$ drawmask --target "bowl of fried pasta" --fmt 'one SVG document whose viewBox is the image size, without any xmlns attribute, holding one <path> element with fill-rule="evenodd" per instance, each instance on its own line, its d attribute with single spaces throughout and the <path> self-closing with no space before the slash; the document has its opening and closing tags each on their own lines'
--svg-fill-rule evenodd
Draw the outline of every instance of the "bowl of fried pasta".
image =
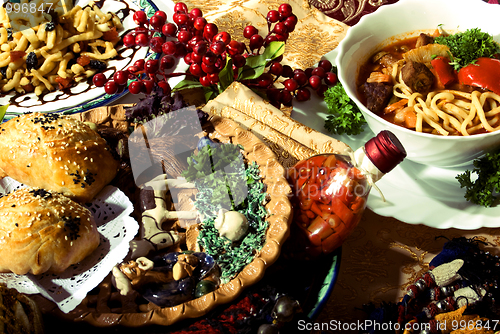
<svg viewBox="0 0 500 334">
<path fill-rule="evenodd" d="M 394 4 L 382 6 L 374 13 L 364 16 L 356 26 L 351 27 L 339 46 L 336 61 L 339 79 L 348 95 L 360 109 L 370 129 L 375 133 L 385 130 L 391 130 L 402 143 L 408 154 L 407 159 L 421 164 L 440 167 L 454 167 L 468 165 L 475 159 L 500 146 L 500 26 L 496 23 L 500 10 L 500 6 L 479 0 L 459 0 L 452 3 L 445 0 L 401 0 Z"/>
</svg>

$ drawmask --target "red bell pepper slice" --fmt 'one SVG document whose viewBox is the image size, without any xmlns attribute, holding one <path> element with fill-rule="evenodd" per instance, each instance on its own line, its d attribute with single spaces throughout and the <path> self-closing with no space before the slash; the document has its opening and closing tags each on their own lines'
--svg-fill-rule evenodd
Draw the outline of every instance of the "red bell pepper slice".
<svg viewBox="0 0 500 334">
<path fill-rule="evenodd" d="M 354 215 L 350 208 L 349 208 L 337 197 L 333 197 L 332 200 L 332 210 L 346 225 L 350 225 L 353 221 Z"/>
<path fill-rule="evenodd" d="M 459 70 L 458 77 L 460 83 L 466 85 L 478 87 L 487 89 L 495 93 L 500 95 L 500 60 L 492 58 L 487 58 L 483 57 L 477 59 L 475 63 L 466 66 Z"/>
<path fill-rule="evenodd" d="M 324 220 L 320 217 L 318 216 L 312 221 L 310 226 L 306 228 L 310 232 L 309 237 L 311 241 L 315 246 L 319 246 L 321 245 L 321 241 L 325 239 L 329 236 L 334 233 L 334 231 L 329 223 Z M 319 236 L 319 243 L 318 241 L 316 236 Z"/>
<path fill-rule="evenodd" d="M 321 216 L 323 212 L 322 212 L 317 203 L 318 202 L 313 201 L 311 207 L 311 211 L 315 213 L 317 216 Z"/>
<path fill-rule="evenodd" d="M 432 60 L 431 64 L 435 71 L 437 75 L 440 82 L 445 86 L 452 83 L 456 81 L 456 74 L 454 70 L 452 65 L 450 65 L 450 61 L 448 57 L 439 56 Z"/>
</svg>

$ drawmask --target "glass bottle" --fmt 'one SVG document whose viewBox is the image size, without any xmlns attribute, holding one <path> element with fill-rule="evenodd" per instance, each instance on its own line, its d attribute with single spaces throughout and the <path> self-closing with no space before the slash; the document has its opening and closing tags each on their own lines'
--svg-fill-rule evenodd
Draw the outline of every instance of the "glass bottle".
<svg viewBox="0 0 500 334">
<path fill-rule="evenodd" d="M 314 257 L 332 252 L 342 244 L 358 224 L 366 207 L 367 199 L 373 184 L 399 164 L 406 156 L 406 151 L 394 134 L 389 131 L 382 131 L 355 151 L 350 151 L 349 155 L 331 154 L 319 154 L 299 162 L 288 170 L 288 181 L 293 191 L 292 200 L 294 211 L 292 233 L 294 253 L 304 251 L 310 257 Z"/>
</svg>

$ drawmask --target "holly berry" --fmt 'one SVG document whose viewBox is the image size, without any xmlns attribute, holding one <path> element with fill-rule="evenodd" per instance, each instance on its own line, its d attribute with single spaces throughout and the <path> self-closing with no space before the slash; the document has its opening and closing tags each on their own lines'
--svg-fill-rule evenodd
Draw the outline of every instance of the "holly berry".
<svg viewBox="0 0 500 334">
<path fill-rule="evenodd" d="M 245 38 L 250 39 L 252 36 L 257 35 L 258 35 L 258 29 L 253 26 L 249 25 L 244 28 L 244 30 L 243 34 Z"/>
<path fill-rule="evenodd" d="M 130 93 L 134 94 L 138 94 L 142 92 L 144 88 L 142 81 L 134 81 L 130 83 L 128 88 L 130 92 Z"/>
<path fill-rule="evenodd" d="M 260 35 L 258 29 L 252 25 L 245 26 L 242 34 L 248 41 L 244 43 L 233 39 L 227 31 L 219 31 L 217 24 L 208 22 L 199 8 L 194 8 L 189 11 L 186 3 L 176 2 L 170 23 L 167 19 L 167 14 L 163 11 L 157 11 L 148 19 L 144 11 L 134 12 L 133 19 L 138 26 L 123 37 L 123 44 L 127 47 L 136 47 L 149 46 L 151 51 L 161 55 L 158 59 L 140 59 L 125 70 L 116 72 L 109 81 L 100 72 L 92 78 L 96 86 L 104 87 L 106 92 L 110 94 L 121 91 L 130 79 L 129 90 L 132 94 L 150 93 L 156 84 L 168 95 L 172 91 L 167 79 L 181 73 L 168 73 L 175 67 L 176 59 L 182 59 L 189 67 L 188 73 L 198 79 L 201 85 L 208 87 L 220 83 L 219 73 L 226 67 L 228 56 L 231 60 L 233 75 L 236 80 L 240 70 L 247 62 L 248 57 L 262 54 L 262 48 L 276 41 L 286 42 L 298 23 L 297 17 L 289 4 L 283 3 L 276 9 L 269 10 L 266 17 L 268 26 L 267 34 Z M 292 70 L 290 66 L 282 64 L 283 56 L 279 56 L 266 64 L 266 70 L 257 78 L 245 81 L 245 84 L 258 88 L 265 92 L 271 104 L 277 107 L 291 104 L 294 98 L 298 101 L 308 100 L 313 89 L 319 94 L 324 93 L 325 88 L 337 82 L 336 74 L 332 72 L 332 64 L 324 59 L 314 68 Z M 284 88 L 274 88 L 276 82 L 282 83 Z"/>
<path fill-rule="evenodd" d="M 135 11 L 133 15 L 133 20 L 138 26 L 145 25 L 148 21 L 148 19 L 146 13 L 143 11 Z"/>
<path fill-rule="evenodd" d="M 97 87 L 103 87 L 107 81 L 107 80 L 106 76 L 102 73 L 97 73 L 93 76 L 92 81 L 93 79 L 93 84 Z"/>
<path fill-rule="evenodd" d="M 118 90 L 118 85 L 113 81 L 107 81 L 104 86 L 104 89 L 106 93 L 110 95 L 115 94 Z"/>
<path fill-rule="evenodd" d="M 128 80 L 128 72 L 124 71 L 118 71 L 113 75 L 113 79 L 118 85 L 122 86 L 126 84 Z"/>
<path fill-rule="evenodd" d="M 131 47 L 135 46 L 135 38 L 134 34 L 130 33 L 127 33 L 123 38 L 123 43 L 125 47 Z"/>
</svg>

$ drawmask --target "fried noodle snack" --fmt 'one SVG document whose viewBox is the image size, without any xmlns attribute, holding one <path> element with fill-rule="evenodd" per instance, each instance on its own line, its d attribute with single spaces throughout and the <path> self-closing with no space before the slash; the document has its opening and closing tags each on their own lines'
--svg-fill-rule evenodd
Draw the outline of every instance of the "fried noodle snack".
<svg viewBox="0 0 500 334">
<path fill-rule="evenodd" d="M 45 6 L 54 6 L 50 16 L 46 13 L 27 13 L 16 13 L 12 12 L 8 14 L 5 7 L 0 7 L 0 89 L 3 94 L 14 90 L 21 94 L 33 92 L 37 95 L 55 90 L 70 87 L 79 82 L 83 81 L 106 68 L 106 61 L 116 56 L 117 52 L 115 47 L 120 38 L 118 33 L 123 27 L 119 17 L 113 13 L 104 13 L 93 1 L 83 8 L 77 5 L 61 16 L 65 9 L 63 0 L 52 0 L 48 1 L 40 0 L 21 0 L 21 4 L 26 3 L 39 3 Z M 12 28 L 13 23 L 23 25 L 23 30 L 14 32 Z M 35 25 L 38 21 L 43 23 Z"/>
</svg>

